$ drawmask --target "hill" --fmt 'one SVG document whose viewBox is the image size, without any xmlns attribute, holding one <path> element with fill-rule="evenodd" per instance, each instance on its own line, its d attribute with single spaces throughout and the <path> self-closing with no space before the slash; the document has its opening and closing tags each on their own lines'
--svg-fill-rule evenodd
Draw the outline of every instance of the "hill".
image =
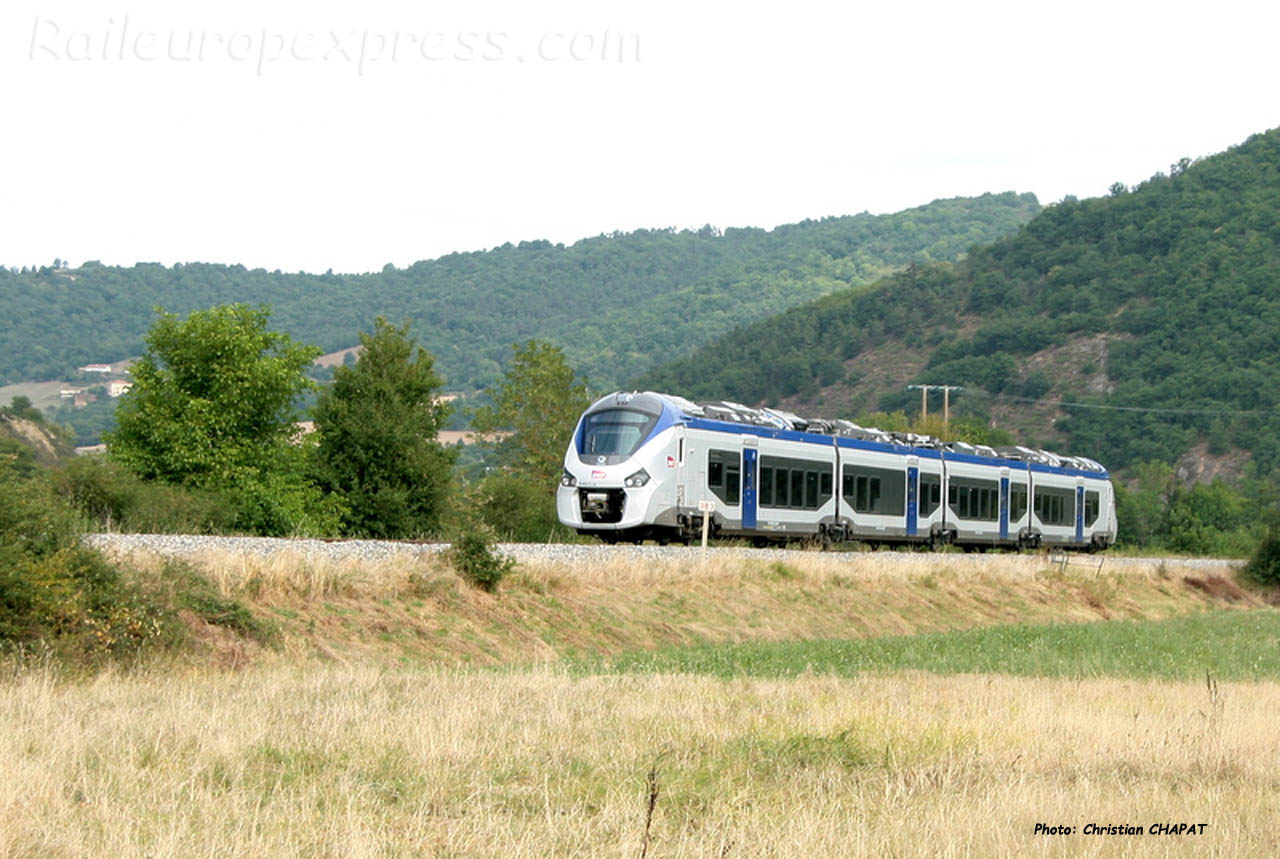
<svg viewBox="0 0 1280 859">
<path fill-rule="evenodd" d="M 1028 442 L 1056 445 L 1118 467 L 1146 460 L 1173 462 L 1193 451 L 1212 457 L 1251 458 L 1259 476 L 1280 466 L 1280 424 L 1274 422 L 1280 390 L 1280 129 L 1194 163 L 1184 159 L 1132 189 L 1114 185 L 1108 198 L 1064 201 L 1048 207 L 1016 233 L 974 251 L 958 263 L 913 266 L 870 286 L 844 290 L 738 329 L 690 356 L 641 376 L 636 386 L 676 391 L 688 396 L 736 399 L 748 403 L 777 403 L 834 414 L 918 408 L 919 394 L 903 390 L 907 383 L 964 385 L 956 409 L 996 420 Z"/>
<path fill-rule="evenodd" d="M 940 201 L 891 215 L 858 215 L 807 221 L 772 229 L 645 230 L 586 239 L 569 246 L 540 241 L 442 257 L 376 273 L 307 275 L 210 264 L 110 266 L 89 262 L 76 269 L 49 267 L 16 272 L 0 269 L 0 301 L 6 309 L 6 324 L 0 328 L 0 383 L 66 377 L 80 364 L 113 361 L 139 354 L 156 305 L 180 313 L 234 301 L 273 306 L 272 326 L 329 351 L 350 347 L 379 314 L 395 322 L 412 318 L 416 337 L 433 353 L 451 389 L 475 389 L 496 380 L 513 344 L 538 336 L 563 346 L 571 362 L 599 387 L 614 386 L 672 355 L 684 353 L 734 327 L 850 285 L 869 282 L 903 266 L 959 258 L 973 245 L 989 242 L 1016 229 L 1040 209 L 1034 195 L 1006 193 Z"/>
<path fill-rule="evenodd" d="M 17 396 L 9 406 L 0 406 L 0 474 L 9 464 L 20 474 L 30 474 L 39 466 L 54 466 L 62 463 L 75 454 L 71 439 L 66 432 L 46 421 L 39 411 L 31 407 L 29 401 Z"/>
</svg>

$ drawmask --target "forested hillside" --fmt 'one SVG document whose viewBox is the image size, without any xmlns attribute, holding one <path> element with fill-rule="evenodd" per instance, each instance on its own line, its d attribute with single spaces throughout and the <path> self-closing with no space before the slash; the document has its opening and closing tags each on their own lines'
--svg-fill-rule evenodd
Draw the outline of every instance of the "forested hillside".
<svg viewBox="0 0 1280 859">
<path fill-rule="evenodd" d="M 1280 137 L 1279 130 L 1260 134 L 1226 152 L 1194 162 L 1184 159 L 1135 188 L 1114 185 L 1109 197 L 1079 201 L 1072 198 L 1048 207 L 1017 233 L 977 250 L 957 264 L 915 266 L 871 286 L 846 290 L 744 327 L 691 356 L 645 375 L 638 384 L 688 395 L 841 409 L 918 408 L 919 394 L 902 390 L 907 382 L 964 385 L 957 408 L 1016 419 L 1018 413 L 1037 413 L 1040 421 L 1021 427 L 1025 441 L 1055 440 L 1115 467 L 1146 460 L 1173 461 L 1199 443 L 1210 453 L 1249 450 L 1260 475 L 1280 467 Z"/>
<path fill-rule="evenodd" d="M 210 264 L 55 267 L 18 271 L 0 269 L 0 301 L 7 311 L 0 329 L 0 383 L 66 377 L 77 365 L 113 361 L 139 354 L 156 305 L 178 314 L 230 302 L 265 303 L 272 306 L 273 327 L 328 351 L 351 346 L 380 314 L 395 322 L 411 318 L 420 341 L 438 357 L 437 365 L 452 389 L 477 388 L 494 382 L 513 344 L 537 336 L 563 346 L 571 362 L 599 388 L 619 384 L 652 365 L 684 353 L 734 327 L 853 284 L 866 283 L 909 264 L 957 259 L 972 247 L 1010 233 L 1040 209 L 1033 195 L 1009 193 L 945 200 L 891 215 L 836 217 L 765 229 L 645 230 L 586 239 L 567 247 L 539 241 L 444 257 L 369 274 L 293 274 Z"/>
</svg>

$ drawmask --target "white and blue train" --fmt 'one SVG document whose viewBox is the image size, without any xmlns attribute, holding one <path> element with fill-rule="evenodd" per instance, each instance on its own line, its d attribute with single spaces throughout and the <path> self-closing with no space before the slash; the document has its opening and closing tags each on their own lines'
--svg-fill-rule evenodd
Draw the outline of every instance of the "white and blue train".
<svg viewBox="0 0 1280 859">
<path fill-rule="evenodd" d="M 1116 537 L 1115 495 L 1107 471 L 1095 461 L 1021 447 L 987 447 L 861 427 L 847 421 L 806 420 L 790 413 L 724 402 L 696 404 L 679 397 L 651 392 L 618 392 L 597 400 L 581 417 L 567 451 L 557 498 L 558 518 L 567 526 L 607 541 L 688 540 L 699 535 L 706 515 L 713 535 L 749 539 L 757 543 L 802 540 L 1024 548 L 1046 545 L 1087 550 L 1106 549 Z"/>
</svg>

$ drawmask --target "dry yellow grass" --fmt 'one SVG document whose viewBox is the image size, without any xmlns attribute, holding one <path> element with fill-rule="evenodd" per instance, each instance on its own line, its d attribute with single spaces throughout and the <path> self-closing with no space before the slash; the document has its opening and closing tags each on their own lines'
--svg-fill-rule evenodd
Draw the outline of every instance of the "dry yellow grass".
<svg viewBox="0 0 1280 859">
<path fill-rule="evenodd" d="M 201 659 L 72 683 L 29 669 L 0 680 L 0 856 L 313 856 L 639 856 L 644 835 L 649 772 L 659 785 L 648 856 L 759 856 L 1274 855 L 1280 848 L 1280 755 L 1271 715 L 1280 708 L 1280 684 L 1187 685 L 1105 679 L 1061 680 L 916 674 L 774 680 L 636 675 L 575 678 L 540 664 L 573 649 L 605 650 L 704 641 L 864 636 L 1003 623 L 1158 617 L 1259 601 L 1235 585 L 1230 570 L 1133 565 L 1060 572 L 1028 557 L 891 559 L 786 555 L 774 562 L 717 556 L 706 564 L 527 564 L 493 596 L 467 586 L 438 559 L 332 564 L 284 554 L 268 559 L 222 554 L 196 559 L 219 589 L 281 625 L 281 650 L 262 650 L 213 627 L 199 628 L 228 672 Z M 1203 836 L 1084 836 L 1087 823 L 1141 825 L 1165 822 L 1207 823 Z M 474 672 L 447 667 L 460 662 L 523 664 L 524 670 Z M 1035 835 L 1037 822 L 1077 827 L 1074 836 Z M 134 562 L 158 570 L 159 559 L 139 557 Z"/>
<path fill-rule="evenodd" d="M 279 624 L 286 659 L 417 661 L 481 664 L 550 661 L 577 650 L 604 652 L 690 643 L 864 637 L 1015 623 L 1077 622 L 1114 618 L 1162 618 L 1212 607 L 1259 605 L 1261 599 L 1236 587 L 1232 567 L 1184 568 L 1175 563 L 1107 563 L 1101 573 L 1085 567 L 1056 568 L 1039 556 L 855 555 L 788 553 L 773 560 L 712 554 L 706 560 L 645 562 L 623 556 L 604 563 L 525 563 L 493 596 L 466 585 L 439 557 L 402 555 L 380 563 L 332 562 L 284 552 L 268 557 L 218 552 L 192 558 L 226 596 L 244 600 L 260 616 Z M 275 656 L 206 629 L 213 646 L 222 648 L 224 663 L 237 666 Z M 155 568 L 161 563 L 155 557 L 133 556 L 131 562 Z"/>
<path fill-rule="evenodd" d="M 1225 684 L 1213 695 L 1203 686 L 1115 680 L 1074 681 L 904 674 L 847 680 L 813 677 L 784 681 L 648 676 L 572 678 L 545 668 L 521 673 L 456 673 L 450 670 L 280 663 L 239 672 L 146 673 L 65 685 L 36 672 L 0 684 L 0 856 L 639 856 L 651 768 L 660 788 L 652 821 L 649 856 L 1019 856 L 1023 855 L 1264 856 L 1280 852 L 1280 746 L 1274 742 L 1280 684 Z M 1084 836 L 1079 830 L 1089 823 L 1207 823 L 1203 836 Z M 1076 826 L 1074 836 L 1034 835 L 1036 822 Z"/>
</svg>

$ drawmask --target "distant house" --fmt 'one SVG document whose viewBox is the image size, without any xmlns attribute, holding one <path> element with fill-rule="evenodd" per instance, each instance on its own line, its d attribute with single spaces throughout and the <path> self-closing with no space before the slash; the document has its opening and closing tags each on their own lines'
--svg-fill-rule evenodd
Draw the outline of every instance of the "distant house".
<svg viewBox="0 0 1280 859">
<path fill-rule="evenodd" d="M 437 441 L 443 446 L 470 445 L 480 442 L 499 442 L 511 436 L 513 432 L 502 430 L 494 431 L 483 435 L 470 431 L 441 430 L 437 434 Z"/>
<path fill-rule="evenodd" d="M 60 389 L 59 394 L 60 398 L 65 399 L 73 399 L 84 392 L 84 388 L 64 388 Z"/>
<path fill-rule="evenodd" d="M 109 374 L 113 372 L 111 364 L 90 364 L 78 368 L 78 371 L 84 373 Z"/>
<path fill-rule="evenodd" d="M 471 431 L 441 430 L 437 434 L 437 440 L 442 446 L 470 445 L 480 442 L 498 442 L 513 435 L 510 431 L 500 430 L 481 435 Z M 293 424 L 293 430 L 290 441 L 295 444 L 301 443 L 302 439 L 315 431 L 314 421 L 300 421 Z"/>
<path fill-rule="evenodd" d="M 121 396 L 132 388 L 134 382 L 127 380 L 117 379 L 109 382 L 107 386 L 107 392 L 110 397 L 115 398 Z"/>
</svg>

